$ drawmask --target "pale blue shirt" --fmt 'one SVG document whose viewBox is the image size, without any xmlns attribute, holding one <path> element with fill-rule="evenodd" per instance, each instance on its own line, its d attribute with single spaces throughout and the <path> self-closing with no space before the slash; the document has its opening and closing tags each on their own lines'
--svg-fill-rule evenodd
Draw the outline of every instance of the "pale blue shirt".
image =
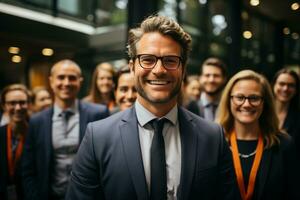
<svg viewBox="0 0 300 200">
<path fill-rule="evenodd" d="M 53 169 L 53 173 L 51 176 L 51 192 L 59 196 L 64 196 L 68 185 L 72 163 L 77 151 L 79 144 L 79 113 L 78 100 L 76 100 L 74 105 L 67 109 L 74 113 L 69 119 L 66 127 L 65 128 L 64 120 L 61 114 L 63 110 L 58 106 L 54 104 L 54 111 L 52 119 L 52 141 L 54 162 Z M 66 128 L 67 134 L 65 131 Z"/>
<path fill-rule="evenodd" d="M 203 116 L 206 120 L 207 119 L 211 121 L 214 121 L 216 116 L 218 104 L 219 104 L 219 100 L 214 102 L 209 102 L 207 98 L 206 97 L 205 93 L 202 93 L 199 102 L 200 100 L 200 103 L 203 107 Z M 215 107 L 213 110 L 213 106 Z"/>
</svg>

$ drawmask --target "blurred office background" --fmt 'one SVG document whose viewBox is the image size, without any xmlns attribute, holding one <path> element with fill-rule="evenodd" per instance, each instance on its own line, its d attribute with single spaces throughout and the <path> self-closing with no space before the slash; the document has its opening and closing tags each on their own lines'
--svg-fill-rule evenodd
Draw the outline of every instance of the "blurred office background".
<svg viewBox="0 0 300 200">
<path fill-rule="evenodd" d="M 112 62 L 118 68 L 127 62 L 126 47 L 126 40 L 128 28 L 134 27 L 150 14 L 157 13 L 175 18 L 193 37 L 193 49 L 188 66 L 188 73 L 199 73 L 199 67 L 205 58 L 212 56 L 221 57 L 228 65 L 230 75 L 242 69 L 248 68 L 263 73 L 270 79 L 276 71 L 283 67 L 290 67 L 299 70 L 300 64 L 300 14 L 299 1 L 294 0 L 162 0 L 0 0 L 0 89 L 7 84 L 18 82 L 26 84 L 30 88 L 41 85 L 47 85 L 50 66 L 59 59 L 68 58 L 75 60 L 82 67 L 85 80 L 81 94 L 86 93 L 90 78 L 96 64 L 105 61 Z"/>
</svg>

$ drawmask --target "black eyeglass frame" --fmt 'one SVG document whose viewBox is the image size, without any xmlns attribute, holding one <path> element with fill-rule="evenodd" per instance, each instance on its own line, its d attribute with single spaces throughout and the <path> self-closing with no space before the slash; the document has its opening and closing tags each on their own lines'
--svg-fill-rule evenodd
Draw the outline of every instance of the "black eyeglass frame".
<svg viewBox="0 0 300 200">
<path fill-rule="evenodd" d="M 181 63 L 182 65 L 182 58 L 180 56 L 170 55 L 163 56 L 159 57 L 155 55 L 151 54 L 139 54 L 134 57 L 135 60 L 137 57 L 140 66 L 144 69 L 148 70 L 152 70 L 156 65 L 158 60 L 161 60 L 162 64 L 163 67 L 167 70 L 177 70 L 179 67 Z M 155 59 L 155 64 L 154 62 L 153 66 L 149 67 L 145 67 L 141 64 L 140 57 L 142 56 L 153 56 Z M 178 64 L 177 64 L 176 68 L 169 68 L 165 66 L 164 61 L 165 58 L 170 58 L 170 57 L 174 58 L 178 58 L 179 60 Z"/>
<path fill-rule="evenodd" d="M 249 104 L 253 106 L 254 107 L 260 106 L 264 100 L 265 99 L 261 96 L 255 95 L 246 96 L 248 97 L 241 95 L 231 95 L 230 97 L 232 101 L 236 106 L 240 106 L 244 104 L 247 99 L 249 103 Z M 242 98 L 244 99 L 240 102 L 242 103 L 238 103 L 233 99 L 235 98 L 239 98 L 237 97 Z M 257 105 L 252 102 L 253 100 L 257 100 L 255 99 L 259 100 Z"/>
<path fill-rule="evenodd" d="M 15 107 L 17 105 L 23 106 L 28 105 L 29 102 L 24 100 L 21 100 L 17 101 L 14 100 L 10 101 L 5 101 L 5 104 L 11 107 Z"/>
</svg>

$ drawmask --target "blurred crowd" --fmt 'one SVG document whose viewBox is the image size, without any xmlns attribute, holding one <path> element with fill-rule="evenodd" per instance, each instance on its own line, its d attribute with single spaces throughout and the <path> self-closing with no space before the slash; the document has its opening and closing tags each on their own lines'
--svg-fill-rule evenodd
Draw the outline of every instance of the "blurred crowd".
<svg viewBox="0 0 300 200">
<path fill-rule="evenodd" d="M 88 94 L 80 100 L 77 96 L 83 80 L 80 67 L 74 60 L 61 60 L 53 65 L 49 78 L 50 84 L 50 91 L 44 85 L 29 90 L 25 85 L 19 84 L 8 85 L 1 90 L 0 143 L 0 199 L 26 199 L 52 199 L 64 199 L 68 184 L 72 163 L 88 123 L 94 121 L 106 118 L 110 115 L 114 115 L 133 106 L 139 94 L 136 87 L 136 82 L 144 80 L 136 80 L 131 68 L 125 66 L 118 69 L 109 63 L 101 63 L 96 66 L 92 77 Z M 284 68 L 278 71 L 270 82 L 262 75 L 250 70 L 244 70 L 228 78 L 227 67 L 223 61 L 215 57 L 210 57 L 204 61 L 199 70 L 199 74 L 185 74 L 180 94 L 177 99 L 178 105 L 207 120 L 219 123 L 224 129 L 226 139 L 231 145 L 234 165 L 237 159 L 241 159 L 244 177 L 250 177 L 252 162 L 254 162 L 254 155 L 259 153 L 257 147 L 264 138 L 265 148 L 271 147 L 276 144 L 285 144 L 284 135 L 290 135 L 295 146 L 297 157 L 293 157 L 289 160 L 277 160 L 273 162 L 300 162 L 300 156 L 300 89 L 299 74 L 292 70 Z M 247 127 L 242 125 L 248 120 L 253 120 L 257 124 Z M 237 175 L 238 188 L 244 183 L 248 183 L 248 178 L 240 180 Z M 236 148 L 245 150 L 236 157 L 234 153 Z M 255 120 L 249 118 L 250 114 L 254 116 Z M 253 140 L 258 132 L 258 140 Z M 151 62 L 151 60 L 146 60 L 142 62 Z M 239 137 L 245 139 L 240 141 Z"/>
</svg>

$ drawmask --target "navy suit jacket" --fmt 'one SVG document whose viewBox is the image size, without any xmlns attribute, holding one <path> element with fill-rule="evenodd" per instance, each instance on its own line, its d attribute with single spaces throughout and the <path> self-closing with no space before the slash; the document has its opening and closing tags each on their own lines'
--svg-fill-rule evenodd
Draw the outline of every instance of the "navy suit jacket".
<svg viewBox="0 0 300 200">
<path fill-rule="evenodd" d="M 50 179 L 52 167 L 53 158 L 52 153 L 53 150 L 52 145 L 52 124 L 53 108 L 50 108 L 31 117 L 29 125 L 29 134 L 27 137 L 24 147 L 23 159 L 22 163 L 23 183 L 25 198 L 29 200 L 45 200 L 49 199 Z M 79 136 L 81 141 L 84 135 L 87 124 L 90 122 L 106 118 L 109 114 L 107 107 L 103 106 L 79 101 L 79 122 L 80 132 Z"/>
<path fill-rule="evenodd" d="M 117 200 L 126 199 L 135 200 L 145 200 L 149 199 L 149 195 L 144 170 L 139 139 L 137 119 L 134 106 L 133 107 L 103 120 L 89 124 L 84 138 L 79 149 L 72 168 L 71 178 L 66 198 L 68 200 L 90 200 L 94 199 Z M 230 150 L 224 138 L 223 132 L 222 128 L 214 123 L 206 121 L 184 109 L 180 108 L 178 114 L 179 119 L 182 154 L 182 161 L 180 183 L 178 194 L 178 200 L 197 199 L 205 200 L 216 199 L 235 199 L 236 191 L 234 191 L 235 186 L 235 181 Z"/>
<path fill-rule="evenodd" d="M 7 187 L 9 183 L 8 167 L 7 148 L 7 125 L 0 127 L 0 199 L 2 200 L 6 200 L 7 198 Z M 22 199 L 23 195 L 21 179 L 21 168 L 20 164 L 21 162 L 20 161 L 16 163 L 15 175 L 14 178 L 16 189 L 17 194 L 19 199 Z"/>
<path fill-rule="evenodd" d="M 287 132 L 290 136 L 291 135 L 295 142 L 297 151 L 298 162 L 300 163 L 300 110 L 296 108 L 294 108 L 290 106 L 286 117 L 284 122 L 283 127 Z"/>
</svg>

